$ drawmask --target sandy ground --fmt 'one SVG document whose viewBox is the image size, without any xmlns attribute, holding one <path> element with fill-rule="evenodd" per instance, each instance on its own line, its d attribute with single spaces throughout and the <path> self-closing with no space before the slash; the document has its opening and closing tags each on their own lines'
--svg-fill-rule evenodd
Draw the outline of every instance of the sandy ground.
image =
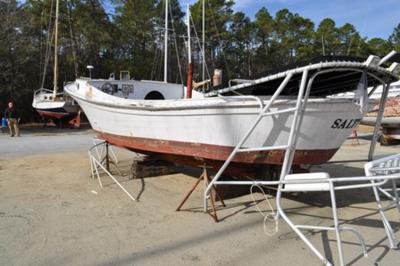
<svg viewBox="0 0 400 266">
<path fill-rule="evenodd" d="M 20 138 L 10 138 L 4 135 L 0 137 L 0 265 L 323 265 L 282 220 L 279 224 L 279 232 L 269 237 L 263 233 L 263 217 L 257 212 L 250 194 L 226 201 L 228 207 L 219 209 L 219 215 L 222 221 L 216 224 L 209 216 L 200 212 L 202 204 L 201 185 L 185 206 L 198 212 L 174 212 L 176 207 L 195 180 L 184 168 L 182 173 L 136 180 L 121 179 L 128 190 L 136 196 L 140 193 L 140 202 L 133 202 L 107 177 L 101 178 L 106 186 L 101 190 L 96 179 L 89 178 L 90 168 L 86 149 L 91 145 L 91 134 L 58 134 L 51 136 L 25 134 Z M 369 251 L 369 258 L 364 258 L 354 236 L 348 233 L 343 233 L 345 259 L 346 265 L 400 265 L 400 251 L 390 249 L 371 194 L 369 189 L 338 193 L 339 216 L 342 223 L 356 228 L 364 235 Z M 283 201 L 288 214 L 297 224 L 332 225 L 329 196 L 323 193 L 308 193 L 297 195 L 287 195 Z M 333 233 L 309 232 L 308 236 L 326 256 L 338 263 L 335 238 Z M 354 159 L 364 159 L 368 146 L 366 141 L 361 139 L 361 145 L 353 146 L 347 142 L 333 160 Z M 333 175 L 340 176 L 362 174 L 361 162 L 344 165 L 332 164 L 313 169 L 327 171 Z M 399 214 L 393 209 L 387 213 L 395 228 L 399 228 Z M 129 166 L 129 160 L 133 155 L 124 151 L 116 151 L 122 159 L 121 165 Z M 378 153 L 394 153 L 399 151 L 399 146 L 383 147 L 378 146 Z M 266 201 L 261 201 L 260 208 L 265 211 L 267 207 Z M 262 195 L 257 193 L 256 200 L 262 200 Z"/>
</svg>

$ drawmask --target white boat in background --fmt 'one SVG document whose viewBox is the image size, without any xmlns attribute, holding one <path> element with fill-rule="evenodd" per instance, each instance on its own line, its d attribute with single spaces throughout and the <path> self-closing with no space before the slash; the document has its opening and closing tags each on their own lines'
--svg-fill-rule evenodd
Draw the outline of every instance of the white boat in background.
<svg viewBox="0 0 400 266">
<path fill-rule="evenodd" d="M 395 82 L 391 84 L 390 83 L 390 87 L 385 105 L 385 109 L 381 123 L 382 131 L 382 135 L 380 139 L 381 144 L 389 144 L 397 140 L 400 140 L 400 82 Z M 362 119 L 361 124 L 372 126 L 376 124 L 377 115 L 378 111 L 383 88 L 383 86 L 378 86 L 376 90 L 372 91 L 370 98 L 375 100 L 373 109 Z"/>
<path fill-rule="evenodd" d="M 55 9 L 54 42 L 54 57 L 53 80 L 53 90 L 43 88 L 46 73 L 47 63 L 45 65 L 42 83 L 42 87 L 34 92 L 32 105 L 36 110 L 42 117 L 49 118 L 55 120 L 71 119 L 77 115 L 80 107 L 76 104 L 72 98 L 62 92 L 57 92 L 58 88 L 57 86 L 58 80 L 58 28 L 59 6 L 59 0 L 57 0 Z M 46 61 L 48 60 L 48 56 L 46 54 Z M 50 33 L 50 26 L 49 31 Z"/>
<path fill-rule="evenodd" d="M 392 98 L 400 97 L 400 81 L 396 81 L 398 82 L 392 82 L 394 83 L 390 84 L 390 87 L 387 98 L 389 99 Z M 380 99 L 383 91 L 383 86 L 381 85 L 379 86 L 378 86 L 376 90 L 374 90 L 370 96 L 371 99 Z M 369 88 L 369 91 L 372 91 L 373 88 Z"/>
<path fill-rule="evenodd" d="M 58 93 L 54 94 L 54 91 L 49 90 L 45 89 L 40 89 L 35 91 L 32 105 L 41 116 L 53 119 L 61 120 L 71 118 L 77 115 L 79 110 L 79 106 L 69 95 L 62 93 Z"/>
</svg>

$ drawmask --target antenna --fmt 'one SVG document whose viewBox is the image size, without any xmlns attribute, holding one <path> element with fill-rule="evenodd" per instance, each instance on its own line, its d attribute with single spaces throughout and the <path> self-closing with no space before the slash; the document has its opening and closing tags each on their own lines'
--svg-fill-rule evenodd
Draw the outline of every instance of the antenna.
<svg viewBox="0 0 400 266">
<path fill-rule="evenodd" d="M 92 77 L 92 70 L 95 68 L 91 65 L 87 65 L 86 67 L 89 71 L 89 76 L 91 80 Z"/>
</svg>

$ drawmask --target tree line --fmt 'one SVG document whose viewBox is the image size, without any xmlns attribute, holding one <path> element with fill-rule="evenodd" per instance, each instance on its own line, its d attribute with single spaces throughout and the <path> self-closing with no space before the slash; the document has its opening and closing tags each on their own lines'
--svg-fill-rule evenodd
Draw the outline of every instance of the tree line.
<svg viewBox="0 0 400 266">
<path fill-rule="evenodd" d="M 353 24 L 336 25 L 335 21 L 329 18 L 324 19 L 317 25 L 310 19 L 284 8 L 272 15 L 265 6 L 259 10 L 252 19 L 242 12 L 235 12 L 233 8 L 235 3 L 231 0 L 205 0 L 205 55 L 207 71 L 211 76 L 213 68 L 222 68 L 225 80 L 238 77 L 248 77 L 272 68 L 280 67 L 324 55 L 346 55 L 364 57 L 370 54 L 382 56 L 394 49 L 400 52 L 400 23 L 396 26 L 388 39 L 362 37 Z M 113 9 L 106 8 L 111 1 L 91 0 L 60 0 L 59 40 L 59 89 L 65 81 L 71 81 L 80 76 L 88 76 L 86 65 L 94 65 L 93 78 L 107 78 L 110 73 L 118 73 L 122 70 L 129 70 L 132 78 L 162 80 L 163 74 L 163 60 L 164 16 L 165 0 L 112 0 Z M 40 88 L 46 67 L 45 88 L 52 88 L 52 56 L 45 57 L 54 47 L 46 47 L 54 38 L 50 23 L 54 23 L 54 0 L 36 1 L 0 0 L 0 77 L 0 110 L 4 110 L 8 100 L 15 101 L 25 122 L 38 118 L 31 106 L 34 90 Z M 187 43 L 185 15 L 186 9 L 180 5 L 178 0 L 170 0 L 169 41 L 168 81 L 179 83 L 186 81 Z M 202 77 L 201 61 L 202 1 L 197 1 L 191 8 L 193 25 L 191 30 L 192 35 L 200 39 L 192 38 L 194 68 L 194 81 L 200 81 Z"/>
</svg>

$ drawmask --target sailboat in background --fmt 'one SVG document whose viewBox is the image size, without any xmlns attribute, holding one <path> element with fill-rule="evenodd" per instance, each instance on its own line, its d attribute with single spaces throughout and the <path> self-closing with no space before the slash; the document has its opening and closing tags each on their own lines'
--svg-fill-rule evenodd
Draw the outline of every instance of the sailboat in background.
<svg viewBox="0 0 400 266">
<path fill-rule="evenodd" d="M 58 91 L 58 41 L 59 4 L 59 0 L 56 0 L 55 14 L 54 33 L 54 55 L 53 78 L 53 90 L 43 88 L 44 84 L 45 77 L 47 65 L 45 63 L 44 74 L 41 88 L 35 91 L 32 105 L 43 118 L 48 118 L 57 121 L 67 120 L 71 119 L 77 115 L 79 111 L 79 107 L 77 103 L 68 95 Z M 50 26 L 49 31 L 50 33 Z"/>
</svg>

